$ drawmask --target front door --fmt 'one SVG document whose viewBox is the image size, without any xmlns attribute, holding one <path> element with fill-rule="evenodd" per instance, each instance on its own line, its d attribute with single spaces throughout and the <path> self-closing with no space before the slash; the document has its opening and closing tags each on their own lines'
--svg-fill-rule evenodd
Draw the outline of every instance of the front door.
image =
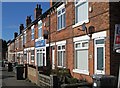
<svg viewBox="0 0 120 88">
<path fill-rule="evenodd" d="M 55 69 L 55 50 L 53 46 L 52 49 L 52 69 Z"/>
<path fill-rule="evenodd" d="M 105 49 L 104 38 L 99 39 L 101 38 L 97 39 L 95 39 L 95 74 L 105 74 Z"/>
</svg>

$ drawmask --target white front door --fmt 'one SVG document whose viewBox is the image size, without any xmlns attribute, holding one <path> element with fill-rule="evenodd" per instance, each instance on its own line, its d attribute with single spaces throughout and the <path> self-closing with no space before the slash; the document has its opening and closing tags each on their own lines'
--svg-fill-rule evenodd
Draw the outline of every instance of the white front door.
<svg viewBox="0 0 120 88">
<path fill-rule="evenodd" d="M 52 69 L 55 69 L 55 50 L 53 46 L 52 49 Z"/>
<path fill-rule="evenodd" d="M 42 49 L 37 49 L 37 65 L 40 66 L 46 66 L 46 50 L 45 49 L 47 48 L 40 48 Z"/>
<path fill-rule="evenodd" d="M 95 45 L 95 74 L 105 74 L 105 49 L 104 38 L 98 38 L 100 39 L 95 39 L 95 43 L 94 41 Z"/>
</svg>

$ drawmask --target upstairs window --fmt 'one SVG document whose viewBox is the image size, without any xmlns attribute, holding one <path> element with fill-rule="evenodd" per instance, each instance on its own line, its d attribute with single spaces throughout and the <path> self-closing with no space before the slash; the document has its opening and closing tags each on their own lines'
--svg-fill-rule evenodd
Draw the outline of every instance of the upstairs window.
<svg viewBox="0 0 120 88">
<path fill-rule="evenodd" d="M 38 23 L 38 36 L 39 38 L 42 37 L 42 23 L 41 19 Z"/>
<path fill-rule="evenodd" d="M 25 45 L 26 41 L 26 37 L 27 35 L 25 30 L 23 37 L 23 42 Z"/>
<path fill-rule="evenodd" d="M 88 1 L 86 0 L 75 0 L 75 23 L 81 23 L 81 24 L 88 21 Z"/>
<path fill-rule="evenodd" d="M 21 36 L 21 49 L 23 46 L 23 36 Z"/>
<path fill-rule="evenodd" d="M 57 22 L 58 30 L 59 30 L 63 29 L 66 25 L 66 21 L 65 10 L 65 5 L 63 3 L 61 6 L 57 8 Z"/>
<path fill-rule="evenodd" d="M 19 40 L 17 38 L 16 43 L 16 48 L 19 48 Z"/>
<path fill-rule="evenodd" d="M 31 29 L 31 39 L 34 40 L 34 26 L 32 26 Z"/>
</svg>

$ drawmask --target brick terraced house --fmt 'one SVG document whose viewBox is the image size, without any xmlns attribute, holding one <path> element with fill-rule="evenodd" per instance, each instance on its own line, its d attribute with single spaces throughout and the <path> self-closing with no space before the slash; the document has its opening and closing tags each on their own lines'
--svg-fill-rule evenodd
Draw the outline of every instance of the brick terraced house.
<svg viewBox="0 0 120 88">
<path fill-rule="evenodd" d="M 100 74 L 113 75 L 118 76 L 118 69 L 120 62 L 120 54 L 115 51 L 113 45 L 114 47 L 114 42 L 115 26 L 116 24 L 120 24 L 120 3 L 118 2 L 89 2 L 86 0 L 83 2 L 75 0 L 75 2 L 55 2 L 57 3 L 50 2 L 50 7 L 46 12 L 42 14 L 42 10 L 40 5 L 38 5 L 35 9 L 35 20 L 31 21 L 30 17 L 28 16 L 26 20 L 26 25 L 27 23 L 25 30 L 16 38 L 15 39 L 15 45 L 19 44 L 19 46 L 18 50 L 16 45 L 15 48 L 15 55 L 21 55 L 20 62 L 21 62 L 34 65 L 36 67 L 47 66 L 51 66 L 51 69 L 62 68 L 66 68 L 70 69 L 70 72 L 73 77 L 80 79 L 84 79 L 88 81 L 88 82 L 92 82 L 92 80 L 91 76 L 94 74 Z M 22 42 L 19 41 L 24 41 L 22 45 Z"/>
</svg>

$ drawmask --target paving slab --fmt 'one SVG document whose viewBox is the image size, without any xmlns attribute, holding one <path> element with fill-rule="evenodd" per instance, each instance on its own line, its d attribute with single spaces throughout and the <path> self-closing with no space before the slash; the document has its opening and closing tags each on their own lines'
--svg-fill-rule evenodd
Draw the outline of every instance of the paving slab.
<svg viewBox="0 0 120 88">
<path fill-rule="evenodd" d="M 16 75 L 12 70 L 12 72 L 8 72 L 6 68 L 3 68 L 2 71 L 2 88 L 41 88 L 35 84 L 32 83 L 26 80 L 17 80 Z"/>
</svg>

